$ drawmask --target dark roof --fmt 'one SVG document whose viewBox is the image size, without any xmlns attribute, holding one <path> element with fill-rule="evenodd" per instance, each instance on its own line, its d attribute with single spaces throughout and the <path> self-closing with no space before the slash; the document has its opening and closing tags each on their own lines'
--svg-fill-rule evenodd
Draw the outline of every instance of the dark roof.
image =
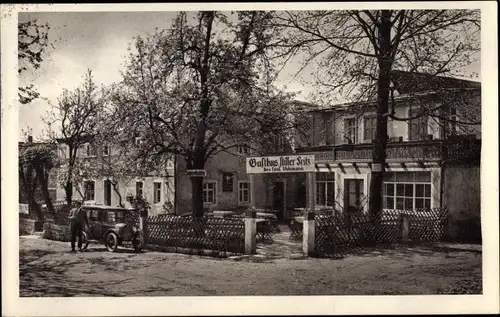
<svg viewBox="0 0 500 317">
<path fill-rule="evenodd" d="M 480 82 L 456 78 L 451 77 L 439 76 L 423 73 L 410 72 L 395 70 L 391 72 L 391 78 L 394 84 L 395 89 L 401 94 L 406 94 L 425 91 L 437 91 L 443 89 L 479 89 L 482 87 Z"/>
<path fill-rule="evenodd" d="M 85 135 L 87 136 L 83 136 L 80 138 L 84 141 L 89 141 L 93 140 L 94 136 L 90 135 Z M 67 143 L 67 138 L 56 138 L 56 141 L 59 143 Z"/>
<path fill-rule="evenodd" d="M 430 74 L 393 70 L 391 73 L 391 78 L 399 95 L 395 96 L 395 100 L 411 99 L 421 97 L 437 94 L 441 91 L 446 90 L 474 89 L 481 90 L 481 83 L 474 81 L 450 77 L 429 75 Z M 376 106 L 377 98 L 367 100 L 342 103 L 324 107 L 318 107 L 315 109 L 311 109 L 312 112 L 319 111 L 341 110 L 353 106 Z"/>
<path fill-rule="evenodd" d="M 47 142 L 30 142 L 20 141 L 19 143 L 18 141 L 18 146 L 21 147 L 33 146 L 40 145 L 53 145 L 53 143 Z"/>
</svg>

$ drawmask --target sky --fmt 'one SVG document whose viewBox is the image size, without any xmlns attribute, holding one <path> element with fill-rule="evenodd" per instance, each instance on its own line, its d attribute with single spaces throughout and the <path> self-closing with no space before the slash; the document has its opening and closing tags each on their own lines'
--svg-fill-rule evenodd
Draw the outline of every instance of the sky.
<svg viewBox="0 0 500 317">
<path fill-rule="evenodd" d="M 53 13 L 38 12 L 19 14 L 19 20 L 37 19 L 39 23 L 48 22 L 50 26 L 49 41 L 55 48 L 50 47 L 40 68 L 32 71 L 27 71 L 20 76 L 20 84 L 34 83 L 38 92 L 55 105 L 63 89 L 74 89 L 80 85 L 87 69 L 91 69 L 96 83 L 107 85 L 120 80 L 124 59 L 127 55 L 128 45 L 133 41 L 133 37 L 154 32 L 155 28 L 168 28 L 177 12 L 59 12 Z M 30 128 L 35 139 L 43 133 L 44 125 L 42 119 L 51 108 L 47 100 L 39 99 L 29 104 L 21 106 L 19 113 L 20 117 L 19 136 L 23 136 L 23 130 Z M 291 76 L 286 76 L 294 69 L 284 69 L 281 77 L 285 77 L 290 79 L 277 81 L 278 86 L 288 85 L 288 91 L 305 91 L 296 98 L 300 100 L 307 100 L 307 90 L 299 83 L 290 82 Z"/>
<path fill-rule="evenodd" d="M 45 126 L 42 119 L 51 108 L 50 104 L 57 104 L 57 99 L 65 89 L 74 89 L 81 84 L 87 69 L 91 69 L 97 84 L 108 85 L 121 79 L 120 71 L 123 70 L 123 63 L 126 56 L 128 46 L 133 40 L 133 36 L 146 35 L 157 28 L 161 29 L 168 28 L 177 12 L 142 12 L 135 11 L 131 12 L 32 12 L 19 14 L 19 20 L 36 19 L 41 23 L 48 22 L 50 26 L 49 41 L 54 47 L 49 47 L 40 69 L 27 71 L 20 76 L 20 84 L 34 83 L 37 90 L 45 99 L 38 99 L 29 104 L 20 106 L 19 138 L 23 136 L 23 132 L 29 128 L 36 139 L 42 135 Z M 305 82 L 293 77 L 294 72 L 299 65 L 292 61 L 287 64 L 276 81 L 275 85 L 288 91 L 297 93 L 296 100 L 312 101 L 309 97 L 313 90 L 306 77 Z M 479 64 L 471 66 L 471 71 L 479 72 Z M 306 68 L 303 73 L 308 73 Z"/>
</svg>

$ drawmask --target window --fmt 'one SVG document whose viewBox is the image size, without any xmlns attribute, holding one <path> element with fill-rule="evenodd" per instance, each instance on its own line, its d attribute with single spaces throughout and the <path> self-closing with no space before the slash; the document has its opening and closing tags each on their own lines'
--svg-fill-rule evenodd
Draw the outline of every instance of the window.
<svg viewBox="0 0 500 317">
<path fill-rule="evenodd" d="M 364 179 L 344 179 L 344 209 L 348 212 L 358 212 L 363 210 L 364 204 Z"/>
<path fill-rule="evenodd" d="M 238 197 L 239 203 L 249 203 L 250 201 L 250 183 L 247 181 L 240 181 L 238 184 Z"/>
<path fill-rule="evenodd" d="M 87 144 L 87 157 L 92 157 L 96 156 L 97 150 L 96 152 L 96 148 L 94 144 L 89 144 L 91 143 Z"/>
<path fill-rule="evenodd" d="M 456 122 L 458 118 L 457 116 L 456 109 L 454 108 L 450 108 L 450 114 L 449 129 L 448 133 L 451 135 L 456 135 L 457 133 L 457 126 Z"/>
<path fill-rule="evenodd" d="M 237 149 L 239 154 L 246 155 L 250 154 L 250 148 L 246 145 L 238 145 Z"/>
<path fill-rule="evenodd" d="M 136 184 L 136 197 L 143 197 L 143 182 L 141 181 L 137 181 Z"/>
<path fill-rule="evenodd" d="M 59 157 L 62 158 L 66 158 L 66 147 L 59 147 L 58 151 L 59 153 Z"/>
<path fill-rule="evenodd" d="M 94 201 L 95 199 L 95 182 L 93 181 L 85 181 L 84 184 L 84 197 L 85 201 Z"/>
<path fill-rule="evenodd" d="M 115 216 L 117 222 L 124 222 L 125 220 L 125 213 L 122 211 L 116 211 Z"/>
<path fill-rule="evenodd" d="M 334 206 L 335 196 L 334 191 L 335 177 L 335 173 L 322 172 L 318 172 L 320 173 L 316 173 L 316 204 L 322 206 Z"/>
<path fill-rule="evenodd" d="M 89 219 L 89 220 L 98 221 L 99 219 L 99 210 L 95 209 L 91 209 L 93 210 L 88 210 L 87 215 Z"/>
<path fill-rule="evenodd" d="M 136 146 L 138 146 L 142 144 L 142 138 L 140 137 L 135 137 L 135 138 L 134 142 Z"/>
<path fill-rule="evenodd" d="M 383 207 L 386 209 L 392 209 L 409 210 L 427 208 L 431 208 L 431 177 L 430 172 L 402 172 L 398 173 L 387 173 L 384 180 L 383 189 Z"/>
<path fill-rule="evenodd" d="M 278 153 L 286 151 L 287 141 L 286 137 L 282 134 L 275 134 L 272 139 L 273 140 L 276 153 Z"/>
<path fill-rule="evenodd" d="M 112 199 L 111 190 L 112 185 L 110 180 L 105 180 L 104 183 L 104 205 L 109 206 L 111 206 L 112 203 L 111 202 Z"/>
<path fill-rule="evenodd" d="M 103 155 L 105 156 L 109 156 L 110 154 L 110 147 L 106 145 L 104 146 L 103 147 Z"/>
<path fill-rule="evenodd" d="M 410 110 L 410 118 L 417 117 L 417 118 L 410 120 L 409 133 L 409 140 L 413 141 L 422 140 L 426 140 L 428 133 L 428 115 L 423 114 L 422 110 Z"/>
<path fill-rule="evenodd" d="M 223 173 L 222 175 L 223 181 L 222 188 L 223 192 L 232 192 L 233 190 L 233 174 L 231 173 Z"/>
<path fill-rule="evenodd" d="M 216 202 L 216 183 L 214 182 L 207 182 L 203 184 L 203 203 L 206 204 L 215 204 Z"/>
<path fill-rule="evenodd" d="M 344 120 L 344 136 L 349 144 L 356 144 L 357 142 L 357 125 L 356 118 L 349 118 Z"/>
<path fill-rule="evenodd" d="M 364 120 L 364 141 L 366 141 L 373 142 L 371 141 L 375 138 L 376 124 L 376 117 L 372 116 L 368 117 L 365 117 Z"/>
<path fill-rule="evenodd" d="M 161 203 L 161 185 L 163 185 L 159 182 L 154 182 L 154 195 L 153 202 L 154 204 Z"/>
</svg>

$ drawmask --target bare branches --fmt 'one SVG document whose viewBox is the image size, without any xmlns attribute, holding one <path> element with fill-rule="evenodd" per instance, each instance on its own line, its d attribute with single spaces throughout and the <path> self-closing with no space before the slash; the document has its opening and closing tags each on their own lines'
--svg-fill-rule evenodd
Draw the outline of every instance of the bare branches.
<svg viewBox="0 0 500 317">
<path fill-rule="evenodd" d="M 261 124 L 256 118 L 263 118 L 279 109 L 284 109 L 289 96 L 275 92 L 271 85 L 274 75 L 274 70 L 267 54 L 277 46 L 286 45 L 283 41 L 274 39 L 272 32 L 267 27 L 272 16 L 269 12 L 256 11 L 252 12 L 241 11 L 234 15 L 236 22 L 230 22 L 222 12 L 201 12 L 196 14 L 196 20 L 187 19 L 188 13 L 179 14 L 171 30 L 157 32 L 145 38 L 137 38 L 135 45 L 138 51 L 130 56 L 122 82 L 111 95 L 112 110 L 109 119 L 119 124 L 112 131 L 122 139 L 129 139 L 133 136 L 141 136 L 142 142 L 129 149 L 130 156 L 140 160 L 141 164 L 151 166 L 152 162 L 176 154 L 185 156 L 188 166 L 202 167 L 207 159 L 220 151 L 228 151 L 238 144 L 260 140 L 259 131 Z M 274 124 L 279 125 L 285 121 L 275 120 Z M 266 103 L 273 104 L 275 108 L 262 105 Z M 235 143 L 227 144 L 232 139 Z"/>
<path fill-rule="evenodd" d="M 39 68 L 43 60 L 43 55 L 48 45 L 48 32 L 51 27 L 47 24 L 39 24 L 35 19 L 34 21 L 20 22 L 18 25 L 18 57 L 19 65 L 18 70 L 19 74 L 23 73 L 30 68 L 37 69 Z M 26 104 L 39 97 L 39 93 L 35 89 L 34 84 L 23 87 L 19 87 L 18 94 L 20 104 Z"/>
</svg>

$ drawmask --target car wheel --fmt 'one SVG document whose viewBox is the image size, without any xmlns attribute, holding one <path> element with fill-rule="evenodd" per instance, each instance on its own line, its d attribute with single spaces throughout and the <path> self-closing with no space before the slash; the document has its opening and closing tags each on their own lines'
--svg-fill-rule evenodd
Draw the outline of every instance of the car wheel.
<svg viewBox="0 0 500 317">
<path fill-rule="evenodd" d="M 83 232 L 82 237 L 83 238 L 82 245 L 82 249 L 85 250 L 88 248 L 89 243 L 88 234 L 85 232 Z"/>
<path fill-rule="evenodd" d="M 106 235 L 105 243 L 107 250 L 111 252 L 115 252 L 117 250 L 118 244 L 118 239 L 117 235 L 113 232 L 111 232 Z"/>
</svg>

